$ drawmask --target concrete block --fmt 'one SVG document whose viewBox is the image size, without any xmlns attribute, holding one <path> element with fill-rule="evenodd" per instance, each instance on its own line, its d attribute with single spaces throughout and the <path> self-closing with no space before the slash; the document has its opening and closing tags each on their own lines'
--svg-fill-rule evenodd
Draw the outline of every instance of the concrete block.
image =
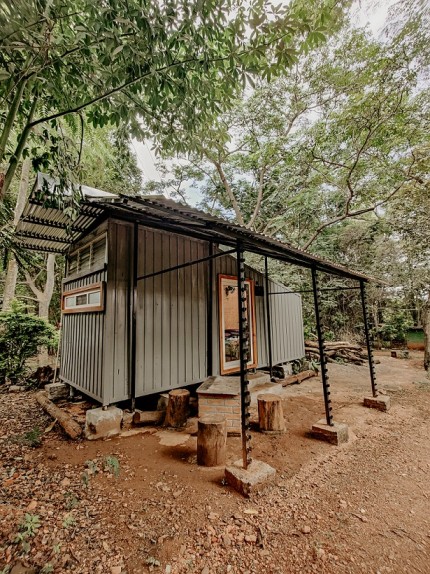
<svg viewBox="0 0 430 574">
<path fill-rule="evenodd" d="M 70 388 L 68 384 L 64 383 L 56 382 L 58 383 L 50 383 L 45 385 L 44 387 L 48 394 L 48 399 L 52 401 L 69 398 Z"/>
<path fill-rule="evenodd" d="M 386 395 L 379 395 L 376 397 L 365 397 L 363 403 L 365 407 L 372 408 L 385 412 L 389 410 L 391 405 L 390 402 L 390 397 Z"/>
<path fill-rule="evenodd" d="M 18 385 L 10 385 L 8 389 L 10 393 L 16 393 L 25 391 L 25 387 Z"/>
<path fill-rule="evenodd" d="M 243 467 L 242 458 L 230 466 L 226 467 L 225 472 L 225 479 L 228 484 L 244 496 L 248 497 L 257 492 L 262 490 L 270 484 L 276 475 L 276 470 L 267 464 L 261 461 L 253 460 L 245 471 Z"/>
<path fill-rule="evenodd" d="M 346 424 L 342 423 L 333 422 L 333 426 L 327 425 L 326 420 L 324 419 L 319 421 L 312 426 L 311 433 L 313 437 L 322 440 L 324 440 L 333 444 L 337 445 L 348 442 L 348 427 Z"/>
<path fill-rule="evenodd" d="M 104 410 L 101 408 L 91 409 L 86 412 L 86 416 L 85 435 L 88 440 L 94 440 L 106 438 L 119 435 L 121 431 L 121 426 L 123 415 L 123 411 L 117 407 L 111 406 Z"/>
</svg>

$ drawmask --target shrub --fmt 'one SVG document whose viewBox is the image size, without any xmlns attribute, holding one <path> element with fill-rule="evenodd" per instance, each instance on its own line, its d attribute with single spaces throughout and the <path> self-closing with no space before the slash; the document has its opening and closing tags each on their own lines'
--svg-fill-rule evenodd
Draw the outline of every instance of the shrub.
<svg viewBox="0 0 430 574">
<path fill-rule="evenodd" d="M 0 313 L 0 383 L 4 383 L 6 378 L 10 379 L 13 384 L 24 380 L 27 373 L 27 360 L 36 355 L 40 346 L 55 346 L 59 343 L 56 329 L 45 320 L 26 312 L 26 306 L 18 301 L 13 301 L 10 310 Z"/>
</svg>

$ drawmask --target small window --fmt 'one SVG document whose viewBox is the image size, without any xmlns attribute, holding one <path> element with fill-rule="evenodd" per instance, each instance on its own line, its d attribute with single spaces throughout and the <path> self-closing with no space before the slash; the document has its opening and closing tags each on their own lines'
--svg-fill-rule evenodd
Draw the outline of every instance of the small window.
<svg viewBox="0 0 430 574">
<path fill-rule="evenodd" d="M 106 234 L 97 237 L 92 241 L 69 254 L 68 259 L 68 271 L 67 275 L 70 276 L 76 273 L 84 273 L 91 270 L 101 268 L 106 262 Z"/>
<path fill-rule="evenodd" d="M 62 309 L 63 313 L 95 312 L 104 311 L 104 283 L 98 283 L 62 293 Z"/>
</svg>

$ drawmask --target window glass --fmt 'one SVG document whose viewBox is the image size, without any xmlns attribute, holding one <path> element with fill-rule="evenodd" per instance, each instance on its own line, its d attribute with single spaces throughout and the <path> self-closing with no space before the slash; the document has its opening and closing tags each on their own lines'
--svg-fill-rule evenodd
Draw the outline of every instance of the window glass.
<svg viewBox="0 0 430 574">
<path fill-rule="evenodd" d="M 100 305 L 100 291 L 96 291 L 98 292 L 93 292 L 88 294 L 88 304 L 93 305 Z"/>
<path fill-rule="evenodd" d="M 240 368 L 239 325 L 239 308 L 237 278 L 228 276 L 220 276 L 219 281 L 220 329 L 220 346 L 221 374 L 232 372 L 237 372 Z M 247 314 L 247 320 L 249 331 L 249 339 L 250 343 L 248 359 L 248 369 L 257 365 L 256 356 L 255 322 L 254 299 L 254 283 L 250 280 L 246 280 L 245 285 L 245 290 Z"/>
</svg>

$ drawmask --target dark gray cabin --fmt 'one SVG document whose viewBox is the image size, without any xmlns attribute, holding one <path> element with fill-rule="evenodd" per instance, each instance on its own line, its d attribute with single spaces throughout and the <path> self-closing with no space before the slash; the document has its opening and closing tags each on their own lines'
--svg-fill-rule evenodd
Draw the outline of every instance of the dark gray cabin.
<svg viewBox="0 0 430 574">
<path fill-rule="evenodd" d="M 198 383 L 210 375 L 239 372 L 235 367 L 221 371 L 221 349 L 226 343 L 220 339 L 220 320 L 221 276 L 229 283 L 224 289 L 228 296 L 237 275 L 237 259 L 231 253 L 188 266 L 184 264 L 207 258 L 228 248 L 215 238 L 208 240 L 175 232 L 152 217 L 140 221 L 142 212 L 137 202 L 132 207 L 130 201 L 89 187 L 82 187 L 85 199 L 78 218 L 71 223 L 60 210 L 46 207 L 36 198 L 42 187 L 44 177 L 40 174 L 18 228 L 21 241 L 28 248 L 66 253 L 67 264 L 62 296 L 61 379 L 105 405 Z M 279 284 L 265 279 L 265 275 L 247 266 L 244 273 L 251 287 L 250 304 L 253 313 L 254 361 L 251 367 L 260 368 L 287 362 L 304 357 L 304 348 L 301 297 Z M 138 200 L 160 204 L 173 213 L 185 207 L 161 196 L 149 196 Z M 234 329 L 229 329 L 229 350 L 237 338 Z M 266 287 L 271 291 L 287 293 L 282 297 L 267 297 Z M 268 334 L 268 312 L 271 318 L 270 341 Z M 202 213 L 187 207 L 188 213 Z M 179 266 L 171 271 L 158 273 Z"/>
</svg>

